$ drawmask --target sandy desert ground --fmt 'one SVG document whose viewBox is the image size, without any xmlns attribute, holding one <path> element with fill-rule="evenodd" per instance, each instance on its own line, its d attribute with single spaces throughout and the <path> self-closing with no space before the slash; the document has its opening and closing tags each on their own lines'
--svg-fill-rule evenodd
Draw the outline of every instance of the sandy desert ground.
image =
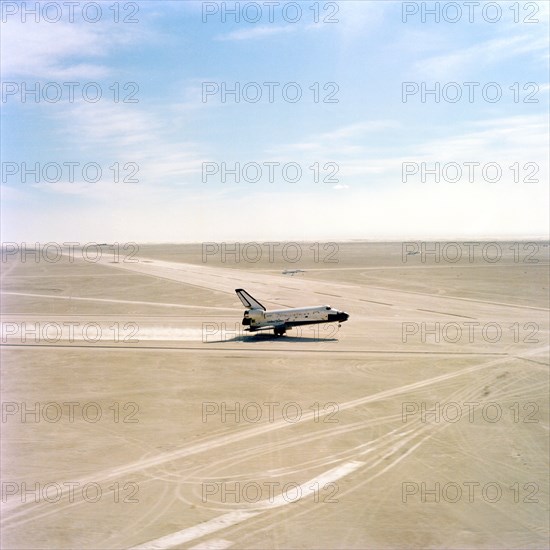
<svg viewBox="0 0 550 550">
<path fill-rule="evenodd" d="M 300 243 L 302 258 L 293 263 L 295 247 L 256 259 L 257 248 L 239 249 L 239 263 L 219 246 L 183 245 L 143 245 L 117 253 L 107 245 L 97 261 L 86 260 L 79 249 L 52 261 L 11 254 L 2 261 L 2 548 L 204 548 L 548 548 L 549 529 L 549 284 L 549 243 L 499 243 L 500 257 L 482 243 L 470 258 L 461 244 L 462 258 L 454 263 L 452 246 L 436 257 L 399 243 Z M 350 313 L 347 323 L 295 329 L 282 338 L 242 333 L 242 308 L 233 289 L 243 287 L 269 308 L 327 304 Z M 304 269 L 300 274 L 282 275 L 283 269 Z"/>
</svg>

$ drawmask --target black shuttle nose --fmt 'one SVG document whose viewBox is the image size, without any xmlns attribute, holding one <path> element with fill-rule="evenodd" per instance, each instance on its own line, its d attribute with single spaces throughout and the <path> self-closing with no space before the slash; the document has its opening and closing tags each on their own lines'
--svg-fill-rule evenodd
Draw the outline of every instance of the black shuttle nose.
<svg viewBox="0 0 550 550">
<path fill-rule="evenodd" d="M 329 322 L 343 322 L 347 320 L 348 320 L 349 316 L 346 312 L 334 310 L 332 310 L 336 312 L 332 313 L 329 313 L 328 318 Z"/>
</svg>

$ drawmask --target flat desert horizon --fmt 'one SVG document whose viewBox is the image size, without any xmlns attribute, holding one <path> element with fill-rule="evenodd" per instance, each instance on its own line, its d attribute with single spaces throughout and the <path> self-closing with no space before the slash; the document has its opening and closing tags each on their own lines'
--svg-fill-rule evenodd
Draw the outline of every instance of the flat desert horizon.
<svg viewBox="0 0 550 550">
<path fill-rule="evenodd" d="M 146 244 L 124 247 L 106 243 L 84 254 L 82 247 L 49 256 L 43 250 L 2 254 L 2 548 L 202 548 L 374 548 L 547 548 L 549 535 L 549 241 L 471 241 L 458 242 L 350 242 Z M 234 291 L 242 287 L 269 309 L 326 304 L 350 314 L 347 322 L 295 327 L 282 337 L 243 332 L 243 307 Z"/>
</svg>

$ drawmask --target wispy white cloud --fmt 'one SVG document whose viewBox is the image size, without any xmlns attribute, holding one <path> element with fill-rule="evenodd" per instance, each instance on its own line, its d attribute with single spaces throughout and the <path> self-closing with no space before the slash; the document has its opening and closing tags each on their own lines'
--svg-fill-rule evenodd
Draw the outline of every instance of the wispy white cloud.
<svg viewBox="0 0 550 550">
<path fill-rule="evenodd" d="M 73 155 L 77 154 L 81 157 L 92 158 L 94 162 L 103 163 L 117 161 L 122 166 L 126 163 L 137 163 L 139 170 L 134 177 L 142 184 L 164 185 L 189 183 L 191 175 L 196 180 L 202 169 L 202 162 L 207 160 L 201 150 L 201 146 L 193 141 L 182 139 L 185 131 L 176 132 L 170 122 L 172 118 L 169 105 L 158 106 L 126 105 L 107 103 L 90 104 L 79 100 L 67 108 L 59 109 L 52 117 L 59 139 L 63 139 L 72 144 Z M 51 192 L 88 194 L 97 197 L 98 186 L 81 186 L 46 186 Z M 132 170 L 121 171 L 121 175 L 129 175 Z"/>
<path fill-rule="evenodd" d="M 223 41 L 237 41 L 261 39 L 278 35 L 295 32 L 304 27 L 293 24 L 286 25 L 266 25 L 236 30 L 226 34 L 217 35 L 216 40 Z"/>
<path fill-rule="evenodd" d="M 288 144 L 282 144 L 268 149 L 267 153 L 275 157 L 274 160 L 284 159 L 285 155 L 302 155 L 312 159 L 350 157 L 365 153 L 370 144 L 374 141 L 377 133 L 394 130 L 400 126 L 396 120 L 375 120 L 363 121 L 347 125 L 319 134 L 305 136 L 304 140 Z"/>
<path fill-rule="evenodd" d="M 489 40 L 466 48 L 458 49 L 445 54 L 429 57 L 415 63 L 412 68 L 414 74 L 433 79 L 441 78 L 456 79 L 473 69 L 477 71 L 486 67 L 506 62 L 509 58 L 531 53 L 537 59 L 543 55 L 548 49 L 548 39 L 542 36 L 517 35 Z"/>
<path fill-rule="evenodd" d="M 46 79 L 101 79 L 111 74 L 108 55 L 116 48 L 133 43 L 144 29 L 138 29 L 130 25 L 113 27 L 104 25 L 82 24 L 59 21 L 54 24 L 29 22 L 23 23 L 15 18 L 10 18 L 7 22 L 2 24 L 1 56 L 3 77 Z"/>
<path fill-rule="evenodd" d="M 372 181 L 391 185 L 401 178 L 402 163 L 406 162 L 447 163 L 479 162 L 483 164 L 490 162 L 500 163 L 506 170 L 505 177 L 510 181 L 514 173 L 507 168 L 515 162 L 535 162 L 539 167 L 538 179 L 546 182 L 547 174 L 549 142 L 546 117 L 542 115 L 527 115 L 468 121 L 452 128 L 446 136 L 416 142 L 413 134 L 396 149 L 393 144 L 392 133 L 398 131 L 403 138 L 403 128 L 393 120 L 365 121 L 346 126 L 315 136 L 306 136 L 303 142 L 284 144 L 270 150 L 273 160 L 291 159 L 304 164 L 322 160 L 336 162 L 339 168 L 338 175 L 345 183 L 359 185 Z"/>
<path fill-rule="evenodd" d="M 395 120 L 369 120 L 348 125 L 332 131 L 321 134 L 321 139 L 331 141 L 350 138 L 356 138 L 368 134 L 397 128 L 401 125 Z"/>
<path fill-rule="evenodd" d="M 549 2 L 529 2 L 536 9 L 536 16 L 531 19 L 539 21 L 525 24 L 522 19 L 528 17 L 531 11 L 519 10 L 519 22 L 515 22 L 510 2 L 500 2 L 502 17 L 498 22 L 494 23 L 492 36 L 489 40 L 476 27 L 472 26 L 473 32 L 465 36 L 450 34 L 444 37 L 439 29 L 434 30 L 431 36 L 427 36 L 428 43 L 436 36 L 439 42 L 436 47 L 430 47 L 432 51 L 438 50 L 443 53 L 427 56 L 413 64 L 410 72 L 418 77 L 434 79 L 446 79 L 455 80 L 483 72 L 488 68 L 501 67 L 515 58 L 522 56 L 534 65 L 545 69 L 549 59 L 548 40 L 549 10 Z M 480 23 L 482 13 L 478 10 L 476 18 L 479 24 L 491 25 L 489 23 Z M 412 44 L 413 48 L 417 49 L 422 46 Z"/>
<path fill-rule="evenodd" d="M 477 120 L 463 124 L 460 130 L 444 139 L 432 140 L 418 145 L 415 149 L 419 157 L 437 159 L 444 161 L 455 160 L 459 161 L 480 159 L 489 162 L 496 159 L 500 161 L 528 160 L 535 161 L 543 165 L 548 156 L 549 144 L 547 121 L 545 115 L 522 115 L 499 118 Z"/>
</svg>

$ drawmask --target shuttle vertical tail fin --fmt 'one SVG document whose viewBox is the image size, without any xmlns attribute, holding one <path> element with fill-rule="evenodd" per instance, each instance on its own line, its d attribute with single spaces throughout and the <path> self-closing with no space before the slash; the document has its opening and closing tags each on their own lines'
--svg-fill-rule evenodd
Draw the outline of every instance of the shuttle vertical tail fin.
<svg viewBox="0 0 550 550">
<path fill-rule="evenodd" d="M 264 311 L 267 309 L 243 289 L 235 289 L 236 293 L 243 304 L 247 309 L 260 309 Z"/>
</svg>

